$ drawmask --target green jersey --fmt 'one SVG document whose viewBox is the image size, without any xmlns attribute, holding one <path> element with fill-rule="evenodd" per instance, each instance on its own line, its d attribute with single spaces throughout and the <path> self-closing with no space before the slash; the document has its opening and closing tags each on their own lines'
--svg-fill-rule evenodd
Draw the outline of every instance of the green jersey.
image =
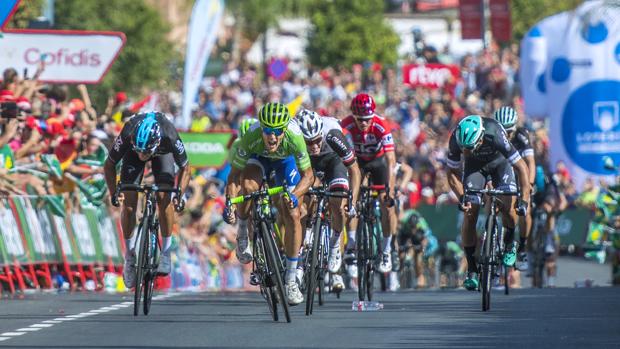
<svg viewBox="0 0 620 349">
<path fill-rule="evenodd" d="M 310 159 L 303 136 L 299 127 L 295 122 L 290 122 L 285 132 L 281 143 L 276 151 L 271 153 L 266 150 L 262 137 L 262 130 L 259 123 L 254 123 L 240 140 L 236 148 L 234 142 L 229 154 L 232 166 L 238 169 L 243 169 L 253 154 L 264 158 L 277 160 L 286 158 L 289 156 L 294 156 L 298 170 L 303 171 L 307 169 L 311 166 Z"/>
<path fill-rule="evenodd" d="M 409 232 L 415 229 L 418 230 L 422 230 L 426 236 L 432 235 L 432 232 L 426 220 L 421 215 L 416 209 L 410 209 L 406 211 L 405 210 L 403 218 L 400 221 L 401 231 L 405 232 Z M 418 218 L 417 223 L 415 227 L 410 226 L 409 220 L 412 215 L 416 215 Z"/>
</svg>

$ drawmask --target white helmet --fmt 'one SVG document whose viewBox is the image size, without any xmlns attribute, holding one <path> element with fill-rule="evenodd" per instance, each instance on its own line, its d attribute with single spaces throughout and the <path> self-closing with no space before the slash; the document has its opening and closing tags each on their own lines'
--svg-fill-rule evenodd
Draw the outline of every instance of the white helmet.
<svg viewBox="0 0 620 349">
<path fill-rule="evenodd" d="M 323 121 L 321 116 L 317 113 L 313 111 L 306 109 L 302 109 L 296 114 L 296 119 L 302 132 L 304 139 L 309 140 L 314 139 L 321 135 L 323 130 Z"/>
</svg>

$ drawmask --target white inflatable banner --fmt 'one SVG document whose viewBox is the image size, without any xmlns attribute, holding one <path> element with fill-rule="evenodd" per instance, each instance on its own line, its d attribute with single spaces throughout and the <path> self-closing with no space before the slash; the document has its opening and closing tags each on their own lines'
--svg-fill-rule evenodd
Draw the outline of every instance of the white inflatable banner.
<svg viewBox="0 0 620 349">
<path fill-rule="evenodd" d="M 607 5 L 605 1 L 588 1 L 573 11 L 561 13 L 544 19 L 532 28 L 521 43 L 520 75 L 526 113 L 531 117 L 550 117 L 550 158 L 552 171 L 558 161 L 565 161 L 579 189 L 586 178 L 593 176 L 611 175 L 603 166 L 603 156 L 610 155 L 616 163 L 620 162 L 620 8 Z"/>
</svg>

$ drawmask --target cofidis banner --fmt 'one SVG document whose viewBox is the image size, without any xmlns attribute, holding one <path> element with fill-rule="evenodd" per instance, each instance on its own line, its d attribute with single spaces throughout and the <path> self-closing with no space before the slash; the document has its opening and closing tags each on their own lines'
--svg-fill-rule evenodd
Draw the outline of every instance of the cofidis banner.
<svg viewBox="0 0 620 349">
<path fill-rule="evenodd" d="M 42 60 L 45 64 L 45 69 L 40 77 L 41 81 L 64 83 L 97 83 L 101 81 L 120 52 L 125 42 L 125 34 L 117 32 L 69 31 L 61 30 L 12 30 L 4 32 L 0 42 L 0 69 L 13 68 L 20 72 L 27 68 L 33 74 Z"/>
<path fill-rule="evenodd" d="M 603 167 L 603 156 L 610 155 L 616 162 L 620 162 L 620 8 L 605 5 L 604 1 L 588 1 L 573 11 L 562 13 L 546 18 L 531 29 L 521 44 L 521 81 L 526 113 L 531 116 L 548 116 L 550 120 L 550 156 L 552 169 L 558 161 L 565 161 L 579 186 L 589 175 L 610 175 Z"/>
</svg>

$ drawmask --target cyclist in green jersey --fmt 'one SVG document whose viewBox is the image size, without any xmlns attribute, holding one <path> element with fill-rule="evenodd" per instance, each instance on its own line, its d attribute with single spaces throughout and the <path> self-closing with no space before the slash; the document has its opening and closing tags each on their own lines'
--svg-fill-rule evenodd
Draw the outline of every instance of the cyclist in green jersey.
<svg viewBox="0 0 620 349">
<path fill-rule="evenodd" d="M 296 305 L 304 301 L 296 281 L 295 274 L 302 234 L 299 204 L 298 198 L 304 195 L 312 184 L 313 176 L 310 160 L 302 134 L 296 123 L 290 121 L 291 117 L 287 107 L 280 103 L 266 103 L 259 112 L 259 123 L 255 123 L 240 139 L 236 150 L 232 157 L 231 163 L 232 167 L 225 191 L 227 197 L 234 197 L 240 193 L 247 194 L 258 190 L 264 177 L 269 178 L 271 173 L 275 173 L 275 185 L 288 185 L 288 193 L 275 199 L 275 203 L 287 229 L 284 239 L 284 248 L 287 259 L 285 282 L 285 290 L 289 304 Z M 227 223 L 234 224 L 239 219 L 239 229 L 237 239 L 237 258 L 243 263 L 248 263 L 253 259 L 249 245 L 248 222 L 250 215 L 250 202 L 224 210 L 224 218 Z"/>
</svg>

